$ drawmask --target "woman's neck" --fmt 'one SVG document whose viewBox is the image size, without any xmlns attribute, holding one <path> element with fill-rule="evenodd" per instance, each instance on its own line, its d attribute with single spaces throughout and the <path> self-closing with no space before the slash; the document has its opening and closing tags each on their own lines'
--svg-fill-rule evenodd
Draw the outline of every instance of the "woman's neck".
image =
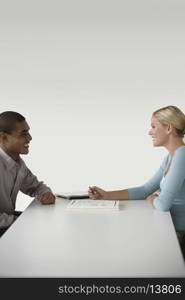
<svg viewBox="0 0 185 300">
<path fill-rule="evenodd" d="M 185 146 L 185 144 L 183 140 L 184 139 L 178 138 L 174 138 L 174 139 L 168 142 L 169 143 L 163 146 L 168 150 L 168 151 L 171 157 L 172 157 L 175 151 L 179 148 L 183 146 Z"/>
</svg>

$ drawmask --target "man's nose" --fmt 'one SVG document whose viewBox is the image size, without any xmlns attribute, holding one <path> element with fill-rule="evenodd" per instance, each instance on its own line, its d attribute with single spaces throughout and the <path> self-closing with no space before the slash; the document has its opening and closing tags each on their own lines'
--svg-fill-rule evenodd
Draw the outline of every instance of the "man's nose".
<svg viewBox="0 0 185 300">
<path fill-rule="evenodd" d="M 31 137 L 30 133 L 28 133 L 28 140 L 31 141 L 32 139 L 32 135 Z"/>
</svg>

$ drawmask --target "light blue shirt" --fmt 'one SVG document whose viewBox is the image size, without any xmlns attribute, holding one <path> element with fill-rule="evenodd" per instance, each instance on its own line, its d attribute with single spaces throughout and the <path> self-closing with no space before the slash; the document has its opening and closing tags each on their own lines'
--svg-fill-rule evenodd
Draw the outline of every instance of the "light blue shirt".
<svg viewBox="0 0 185 300">
<path fill-rule="evenodd" d="M 170 155 L 167 155 L 163 161 L 159 169 L 155 174 L 148 182 L 141 186 L 134 188 L 128 189 L 129 195 L 129 199 L 133 200 L 146 199 L 148 196 L 157 191 L 160 190 L 159 196 L 154 200 L 154 204 L 155 208 L 161 211 L 170 211 L 175 228 L 178 231 L 185 231 L 185 146 L 180 146 L 174 153 L 169 170 L 165 176 L 165 172 L 171 159 Z"/>
</svg>

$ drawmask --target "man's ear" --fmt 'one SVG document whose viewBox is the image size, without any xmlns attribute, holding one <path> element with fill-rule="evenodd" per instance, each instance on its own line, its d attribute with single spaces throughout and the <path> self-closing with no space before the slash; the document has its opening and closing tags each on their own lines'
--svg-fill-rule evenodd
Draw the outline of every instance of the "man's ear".
<svg viewBox="0 0 185 300">
<path fill-rule="evenodd" d="M 1 142 L 6 141 L 7 137 L 7 133 L 6 133 L 2 131 L 0 131 L 0 140 Z"/>
</svg>

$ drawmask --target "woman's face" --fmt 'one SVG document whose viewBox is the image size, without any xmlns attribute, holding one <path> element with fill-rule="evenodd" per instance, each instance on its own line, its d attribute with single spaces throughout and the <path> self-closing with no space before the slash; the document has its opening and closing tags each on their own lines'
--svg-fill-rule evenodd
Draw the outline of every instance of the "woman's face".
<svg viewBox="0 0 185 300">
<path fill-rule="evenodd" d="M 153 146 L 165 146 L 168 141 L 169 137 L 169 127 L 168 125 L 164 125 L 159 121 L 158 120 L 155 116 L 152 116 L 151 123 L 151 128 L 149 132 L 149 134 L 152 138 L 153 144 Z"/>
</svg>

